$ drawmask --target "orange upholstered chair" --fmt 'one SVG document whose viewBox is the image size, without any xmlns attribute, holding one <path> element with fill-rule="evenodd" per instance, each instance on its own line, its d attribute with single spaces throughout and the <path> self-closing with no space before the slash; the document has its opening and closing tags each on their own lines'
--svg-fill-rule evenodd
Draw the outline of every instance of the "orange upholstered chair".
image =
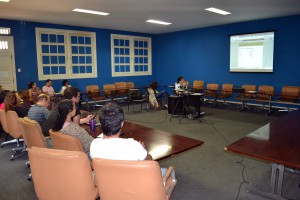
<svg viewBox="0 0 300 200">
<path fill-rule="evenodd" d="M 300 87 L 298 86 L 283 86 L 282 89 L 281 95 L 278 100 L 278 101 L 289 102 L 290 102 L 294 103 L 298 101 L 300 94 Z"/>
<path fill-rule="evenodd" d="M 118 199 L 127 200 L 169 200 L 176 183 L 174 167 L 169 167 L 166 171 L 165 175 L 163 176 L 159 165 L 157 161 L 144 160 L 142 161 L 125 161 L 101 159 L 97 158 L 92 160 L 99 193 L 102 200 L 114 200 Z"/>
<path fill-rule="evenodd" d="M 194 80 L 193 83 L 193 88 L 195 92 L 202 92 L 204 88 L 204 81 L 200 80 Z"/>
<path fill-rule="evenodd" d="M 135 86 L 134 82 L 126 82 L 126 87 L 127 89 L 131 89 L 135 88 Z"/>
<path fill-rule="evenodd" d="M 72 136 L 59 132 L 52 131 L 52 130 L 53 129 L 49 130 L 51 139 L 52 139 L 52 143 L 54 148 L 57 149 L 73 151 L 83 151 L 83 146 L 81 142 L 78 138 Z"/>
<path fill-rule="evenodd" d="M 87 156 L 84 152 L 76 151 L 70 151 L 42 148 L 33 147 L 28 149 L 31 170 L 34 187 L 38 199 L 48 200 L 63 199 L 82 200 L 84 199 L 89 200 L 96 199 L 99 197 L 97 189 L 95 185 L 89 160 Z"/>
<path fill-rule="evenodd" d="M 263 100 L 269 100 L 273 97 L 274 93 L 274 87 L 272 86 L 265 85 L 263 86 L 259 86 L 258 89 L 258 93 L 256 97 L 256 99 Z"/>
</svg>

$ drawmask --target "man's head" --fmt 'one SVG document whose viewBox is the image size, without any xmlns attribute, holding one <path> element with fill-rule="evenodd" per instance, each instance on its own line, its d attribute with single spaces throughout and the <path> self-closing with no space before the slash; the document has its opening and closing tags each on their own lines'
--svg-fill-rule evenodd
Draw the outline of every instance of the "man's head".
<svg viewBox="0 0 300 200">
<path fill-rule="evenodd" d="M 51 79 L 47 79 L 46 82 L 46 86 L 49 87 L 52 85 L 52 80 Z"/>
<path fill-rule="evenodd" d="M 99 119 L 103 133 L 104 134 L 107 136 L 111 136 L 115 135 L 120 132 L 121 129 L 123 125 L 124 119 L 124 113 L 121 107 L 114 103 L 108 103 L 101 108 L 100 112 Z"/>
<path fill-rule="evenodd" d="M 78 88 L 74 87 L 69 87 L 65 89 L 64 92 L 64 99 L 71 99 L 74 103 L 78 103 L 80 99 L 80 90 Z"/>
<path fill-rule="evenodd" d="M 50 103 L 50 97 L 46 94 L 40 94 L 37 98 L 37 104 L 38 104 L 44 107 L 48 107 Z"/>
<path fill-rule="evenodd" d="M 178 77 L 177 82 L 178 83 L 182 84 L 183 82 L 184 84 L 184 77 Z"/>
</svg>

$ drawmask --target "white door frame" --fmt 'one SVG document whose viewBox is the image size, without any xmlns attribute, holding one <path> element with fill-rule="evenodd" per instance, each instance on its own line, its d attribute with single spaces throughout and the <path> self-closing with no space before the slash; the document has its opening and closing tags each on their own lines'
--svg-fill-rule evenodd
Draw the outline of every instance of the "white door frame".
<svg viewBox="0 0 300 200">
<path fill-rule="evenodd" d="M 0 41 L 8 41 L 8 49 L 4 49 L 0 50 L 0 53 L 7 53 L 11 54 L 12 64 L 12 70 L 13 86 L 13 90 L 17 90 L 17 86 L 16 71 L 15 62 L 14 47 L 14 43 L 13 36 L 0 36 Z"/>
</svg>

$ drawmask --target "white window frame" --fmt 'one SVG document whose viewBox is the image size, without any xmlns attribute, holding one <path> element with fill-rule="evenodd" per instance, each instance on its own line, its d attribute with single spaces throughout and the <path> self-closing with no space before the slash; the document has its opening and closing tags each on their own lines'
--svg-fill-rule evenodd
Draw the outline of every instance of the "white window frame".
<svg viewBox="0 0 300 200">
<path fill-rule="evenodd" d="M 133 36 L 129 35 L 111 34 L 111 67 L 112 77 L 131 76 L 135 76 L 152 75 L 152 45 L 151 38 L 149 37 Z M 130 71 L 128 72 L 116 72 L 115 69 L 115 65 L 119 65 L 115 63 L 115 53 L 114 49 L 115 47 L 114 43 L 114 39 L 120 39 L 129 40 L 129 44 L 130 52 L 129 50 L 130 60 Z M 134 41 L 137 40 L 143 40 L 147 42 L 148 44 L 147 49 L 148 55 L 143 57 L 148 58 L 148 64 L 147 62 L 148 70 L 149 71 L 142 71 L 136 72 L 135 69 L 135 54 L 134 49 L 135 51 Z"/>
<path fill-rule="evenodd" d="M 95 32 L 89 32 L 73 30 L 56 29 L 40 28 L 36 28 L 36 42 L 37 50 L 38 72 L 39 80 L 54 79 L 62 79 L 69 78 L 67 79 L 86 78 L 97 78 L 97 67 L 96 36 Z M 57 55 L 65 56 L 65 62 L 64 67 L 65 65 L 66 74 L 43 74 L 43 67 L 47 65 L 42 63 L 43 55 L 47 55 L 44 53 L 42 53 L 42 45 L 43 43 L 41 37 L 42 34 L 47 34 L 64 35 L 64 43 L 59 43 L 64 45 L 65 50 L 64 54 L 57 53 Z M 92 73 L 73 73 L 72 69 L 72 65 L 77 65 L 72 63 L 72 56 L 79 54 L 72 54 L 72 44 L 71 37 L 76 36 L 91 37 L 91 45 L 87 45 L 91 47 L 91 54 L 80 54 L 85 56 L 87 55 L 91 56 L 91 64 Z M 48 53 L 48 55 L 56 55 L 53 53 Z M 61 64 L 52 64 L 59 66 Z M 52 44 L 48 41 L 48 45 Z M 83 47 L 86 44 L 82 44 Z M 53 43 L 54 45 L 58 43 Z M 86 63 L 82 65 L 87 65 Z"/>
</svg>

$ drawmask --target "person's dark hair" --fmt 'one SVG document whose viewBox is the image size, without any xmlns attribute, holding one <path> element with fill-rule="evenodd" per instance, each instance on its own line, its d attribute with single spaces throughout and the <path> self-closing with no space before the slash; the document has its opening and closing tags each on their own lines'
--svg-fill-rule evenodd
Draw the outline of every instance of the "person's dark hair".
<svg viewBox="0 0 300 200">
<path fill-rule="evenodd" d="M 13 92 L 8 92 L 6 95 L 5 100 L 4 98 L 5 111 L 8 112 L 6 111 L 11 110 L 15 107 L 19 105 L 18 104 L 16 93 L 15 91 L 11 91 Z"/>
<path fill-rule="evenodd" d="M 157 81 L 155 81 L 151 83 L 149 87 L 149 88 L 153 88 L 151 89 L 156 90 L 158 86 L 158 85 Z"/>
<path fill-rule="evenodd" d="M 99 119 L 103 133 L 104 134 L 107 136 L 112 136 L 118 133 L 121 129 L 121 125 L 124 120 L 124 114 L 123 110 L 120 106 L 115 103 L 107 103 L 101 108 L 99 116 Z"/>
<path fill-rule="evenodd" d="M 10 90 L 4 90 L 0 92 L 0 104 L 2 104 L 3 103 L 6 96 L 9 91 Z"/>
<path fill-rule="evenodd" d="M 178 77 L 177 82 L 178 83 L 185 77 Z"/>
<path fill-rule="evenodd" d="M 65 86 L 68 82 L 68 80 L 66 79 L 62 81 L 62 85 Z"/>
<path fill-rule="evenodd" d="M 80 94 L 80 90 L 78 88 L 74 87 L 69 87 L 65 89 L 64 92 L 64 99 L 72 99 L 74 97 L 76 98 L 78 94 L 79 92 Z"/>
<path fill-rule="evenodd" d="M 50 79 L 47 79 L 46 82 L 47 83 L 53 80 Z"/>
<path fill-rule="evenodd" d="M 33 86 L 35 82 L 29 82 L 28 85 L 28 89 L 31 89 Z"/>
<path fill-rule="evenodd" d="M 62 99 L 58 104 L 57 109 L 58 115 L 54 125 L 52 128 L 53 131 L 60 131 L 62 128 L 66 120 L 67 116 L 71 111 L 72 113 L 73 107 L 73 101 L 69 99 Z"/>
</svg>

